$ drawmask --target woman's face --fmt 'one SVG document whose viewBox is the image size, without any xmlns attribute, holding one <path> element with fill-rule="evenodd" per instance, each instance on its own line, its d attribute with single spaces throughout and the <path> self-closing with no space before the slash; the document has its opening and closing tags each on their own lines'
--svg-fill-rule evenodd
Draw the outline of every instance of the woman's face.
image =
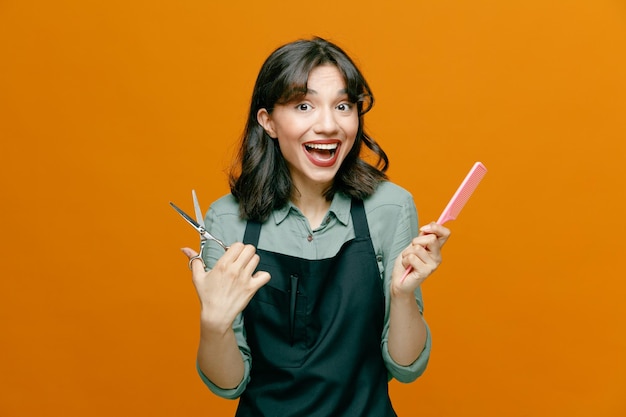
<svg viewBox="0 0 626 417">
<path fill-rule="evenodd" d="M 356 104 L 349 101 L 343 77 L 336 66 L 328 64 L 316 67 L 309 73 L 306 95 L 293 101 L 275 106 L 271 115 L 264 108 L 257 113 L 257 119 L 271 137 L 278 141 L 281 152 L 288 165 L 293 183 L 300 192 L 311 191 L 322 192 L 332 183 L 339 168 L 354 144 L 359 125 L 358 110 Z"/>
</svg>

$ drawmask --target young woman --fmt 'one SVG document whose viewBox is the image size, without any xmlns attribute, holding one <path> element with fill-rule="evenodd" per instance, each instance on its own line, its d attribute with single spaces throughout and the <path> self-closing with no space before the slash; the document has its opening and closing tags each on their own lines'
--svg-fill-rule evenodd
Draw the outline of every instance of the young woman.
<svg viewBox="0 0 626 417">
<path fill-rule="evenodd" d="M 231 173 L 231 193 L 212 204 L 205 222 L 212 234 L 231 245 L 227 251 L 209 241 L 202 260 L 191 248 L 182 249 L 191 261 L 193 280 L 201 302 L 201 331 L 197 362 L 201 378 L 214 393 L 226 398 L 240 398 L 236 416 L 396 416 L 388 395 L 388 380 L 392 377 L 406 383 L 414 380 L 424 372 L 430 353 L 430 333 L 422 315 L 421 283 L 441 264 L 440 249 L 450 234 L 448 228 L 432 223 L 418 230 L 416 209 L 410 193 L 386 180 L 387 156 L 375 141 L 364 132 L 363 118 L 374 102 L 370 88 L 352 60 L 339 47 L 321 38 L 293 42 L 276 49 L 263 64 L 257 79 L 237 164 Z M 379 158 L 375 167 L 363 159 L 364 146 Z M 413 269 L 404 281 L 402 277 L 408 267 Z"/>
</svg>

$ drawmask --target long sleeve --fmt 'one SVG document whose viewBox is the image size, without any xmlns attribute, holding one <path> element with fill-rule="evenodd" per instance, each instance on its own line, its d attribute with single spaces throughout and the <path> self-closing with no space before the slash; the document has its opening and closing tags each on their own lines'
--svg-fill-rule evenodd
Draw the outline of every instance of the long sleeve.
<svg viewBox="0 0 626 417">
<path fill-rule="evenodd" d="M 250 371 L 252 364 L 252 359 L 248 345 L 246 341 L 245 331 L 242 312 L 236 318 L 232 326 L 235 336 L 244 364 L 244 374 L 241 382 L 235 389 L 222 389 L 209 380 L 197 364 L 196 367 L 201 379 L 205 384 L 214 394 L 227 399 L 234 399 L 239 397 L 245 389 L 250 378 Z M 205 219 L 205 223 L 207 230 L 217 238 L 226 242 L 231 243 L 236 239 L 228 233 L 224 233 L 224 226 L 226 226 L 226 230 L 237 230 L 241 223 L 233 210 L 228 210 L 224 213 L 220 214 L 210 208 Z M 203 257 L 206 266 L 210 269 L 224 252 L 222 248 L 214 242 L 207 241 Z"/>
<path fill-rule="evenodd" d="M 426 324 L 427 337 L 424 349 L 414 363 L 408 366 L 402 366 L 398 364 L 391 358 L 388 348 L 389 316 L 391 274 L 395 260 L 400 253 L 408 246 L 413 238 L 419 234 L 416 208 L 411 195 L 397 186 L 387 183 L 378 190 L 371 203 L 371 213 L 368 214 L 372 236 L 382 276 L 386 305 L 385 321 L 381 339 L 381 345 L 382 355 L 390 377 L 405 383 L 411 382 L 418 378 L 425 371 L 430 355 L 432 341 L 430 331 Z M 418 287 L 415 292 L 415 298 L 420 311 L 423 312 L 423 304 L 421 291 Z"/>
<path fill-rule="evenodd" d="M 233 328 L 244 363 L 244 376 L 240 384 L 235 389 L 223 389 L 212 383 L 204 374 L 197 365 L 197 370 L 202 380 L 205 384 L 214 394 L 227 399 L 233 399 L 237 398 L 242 394 L 246 387 L 250 377 L 251 361 L 251 357 L 249 349 L 245 339 L 245 332 L 243 326 L 243 315 L 239 314 L 233 324 Z"/>
</svg>

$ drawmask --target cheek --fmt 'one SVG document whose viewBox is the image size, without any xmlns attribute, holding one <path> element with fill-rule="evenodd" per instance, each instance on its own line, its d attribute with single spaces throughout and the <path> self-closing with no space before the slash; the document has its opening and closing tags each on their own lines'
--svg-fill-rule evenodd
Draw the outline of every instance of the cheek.
<svg viewBox="0 0 626 417">
<path fill-rule="evenodd" d="M 343 129 L 346 134 L 347 138 L 354 140 L 356 137 L 359 127 L 359 120 L 357 116 L 353 117 L 355 118 L 350 118 L 346 120 L 343 126 Z"/>
<path fill-rule="evenodd" d="M 288 140 L 295 140 L 301 136 L 306 130 L 306 127 L 296 121 L 288 123 L 282 123 L 278 126 L 276 130 L 278 137 L 282 137 Z"/>
<path fill-rule="evenodd" d="M 348 145 L 346 154 L 350 152 L 354 146 L 356 141 L 356 137 L 358 133 L 359 129 L 359 121 L 357 117 L 355 122 L 351 124 L 351 127 L 348 135 L 349 139 L 349 147 Z"/>
<path fill-rule="evenodd" d="M 352 142 L 353 145 L 355 141 L 358 133 L 359 131 L 359 125 L 357 121 L 353 127 L 353 128 L 351 131 L 350 137 Z"/>
<path fill-rule="evenodd" d="M 343 147 L 345 148 L 344 151 L 343 151 L 346 156 L 351 152 L 355 145 L 355 139 L 353 138 L 347 142 L 347 146 Z"/>
</svg>

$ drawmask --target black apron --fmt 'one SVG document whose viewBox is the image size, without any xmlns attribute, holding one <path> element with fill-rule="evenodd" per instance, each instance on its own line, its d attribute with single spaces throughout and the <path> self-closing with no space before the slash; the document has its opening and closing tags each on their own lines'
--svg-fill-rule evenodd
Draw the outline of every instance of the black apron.
<svg viewBox="0 0 626 417">
<path fill-rule="evenodd" d="M 303 416 L 310 417 L 349 416 L 396 417 L 388 395 L 387 372 L 381 355 L 381 337 L 384 321 L 384 296 L 379 272 L 362 201 L 353 199 L 351 212 L 356 237 L 345 243 L 334 258 L 311 260 L 260 250 L 260 263 L 257 269 L 271 273 L 271 280 L 257 292 L 244 312 L 244 324 L 252 358 L 251 378 L 239 402 L 236 417 Z M 260 223 L 248 222 L 243 242 L 257 246 L 261 229 Z"/>
</svg>

